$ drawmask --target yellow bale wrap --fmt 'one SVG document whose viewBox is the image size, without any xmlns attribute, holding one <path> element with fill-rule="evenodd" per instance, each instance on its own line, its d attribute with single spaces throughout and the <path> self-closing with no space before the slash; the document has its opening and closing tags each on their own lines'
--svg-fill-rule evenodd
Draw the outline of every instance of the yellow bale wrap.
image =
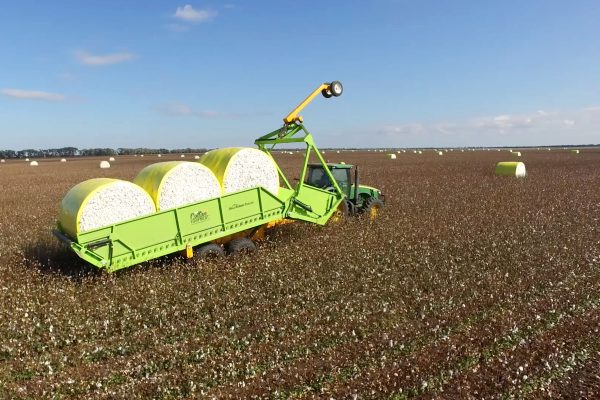
<svg viewBox="0 0 600 400">
<path fill-rule="evenodd" d="M 108 178 L 95 178 L 80 183 L 70 189 L 62 201 L 59 216 L 59 222 L 63 231 L 74 238 L 80 233 L 97 228 L 155 212 L 154 203 L 148 194 L 140 187 L 130 182 Z"/>
<path fill-rule="evenodd" d="M 522 177 L 526 176 L 526 170 L 524 162 L 498 162 L 496 166 L 495 173 L 498 176 L 503 176 Z"/>
<path fill-rule="evenodd" d="M 278 195 L 279 187 L 279 178 L 277 166 L 271 156 L 257 149 L 240 147 L 235 148 L 223 148 L 210 151 L 201 156 L 199 162 L 209 168 L 215 175 L 221 185 L 224 194 L 261 186 L 273 193 Z"/>
<path fill-rule="evenodd" d="M 182 161 L 170 161 L 151 164 L 140 171 L 134 180 L 135 184 L 143 188 L 153 200 L 157 210 L 164 210 L 221 196 L 221 189 L 220 184 L 210 169 L 203 165 L 198 163 Z"/>
</svg>

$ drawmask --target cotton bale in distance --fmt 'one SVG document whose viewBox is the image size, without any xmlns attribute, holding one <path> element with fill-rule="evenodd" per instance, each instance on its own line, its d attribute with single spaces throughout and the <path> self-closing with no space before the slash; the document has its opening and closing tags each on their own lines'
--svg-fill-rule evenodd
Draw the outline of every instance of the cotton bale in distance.
<svg viewBox="0 0 600 400">
<path fill-rule="evenodd" d="M 114 157 L 110 157 L 108 161 L 110 162 L 114 162 L 115 160 L 115 158 Z"/>
<path fill-rule="evenodd" d="M 26 158 L 25 161 L 28 162 L 30 161 L 29 158 Z"/>
<path fill-rule="evenodd" d="M 581 152 L 577 149 L 573 149 L 570 151 L 574 154 L 578 154 Z"/>
<path fill-rule="evenodd" d="M 519 151 L 515 152 L 512 152 L 513 155 L 517 157 L 521 157 L 521 152 L 517 152 Z"/>
<path fill-rule="evenodd" d="M 182 161 L 169 161 L 152 164 L 142 169 L 133 182 L 143 188 L 152 198 L 157 210 L 165 210 L 221 196 L 221 185 L 211 170 L 207 167 L 198 163 Z"/>
<path fill-rule="evenodd" d="M 111 178 L 95 178 L 80 183 L 69 190 L 62 201 L 59 216 L 59 223 L 63 231 L 75 238 L 78 234 L 156 212 L 153 200 L 144 189 L 130 182 Z"/>
<path fill-rule="evenodd" d="M 29 165 L 33 167 L 37 167 L 39 165 L 37 161 L 31 161 Z"/>
<path fill-rule="evenodd" d="M 390 159 L 395 159 L 397 158 L 396 154 L 390 153 L 391 154 L 387 154 L 387 157 Z"/>
<path fill-rule="evenodd" d="M 107 161 L 104 160 L 100 162 L 99 167 L 102 169 L 106 169 L 110 168 L 110 163 Z"/>
<path fill-rule="evenodd" d="M 509 161 L 511 162 L 499 162 L 496 164 L 495 173 L 498 176 L 526 177 L 526 168 L 524 162 L 515 162 Z"/>
<path fill-rule="evenodd" d="M 272 158 L 267 154 L 257 149 L 240 147 L 242 148 L 229 148 L 217 149 L 207 152 L 200 158 L 199 162 L 212 170 L 220 183 L 224 194 L 235 192 L 242 190 L 260 186 L 268 190 L 274 194 L 278 194 L 279 190 L 279 178 L 277 166 Z"/>
<path fill-rule="evenodd" d="M 66 162 L 68 161 L 64 158 L 63 158 L 59 161 L 63 163 Z"/>
<path fill-rule="evenodd" d="M 441 156 L 445 153 L 441 152 L 443 151 L 439 151 L 437 152 L 439 156 Z"/>
<path fill-rule="evenodd" d="M 0 162 L 1 163 L 5 163 L 5 159 L 1 159 Z"/>
</svg>

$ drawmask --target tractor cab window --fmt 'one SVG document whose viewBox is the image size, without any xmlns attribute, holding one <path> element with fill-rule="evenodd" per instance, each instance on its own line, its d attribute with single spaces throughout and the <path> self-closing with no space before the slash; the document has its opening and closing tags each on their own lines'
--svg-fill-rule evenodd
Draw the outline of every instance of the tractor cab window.
<svg viewBox="0 0 600 400">
<path fill-rule="evenodd" d="M 331 186 L 329 178 L 325 172 L 322 168 L 311 168 L 308 175 L 306 183 L 312 186 L 320 188 L 326 188 Z"/>
</svg>

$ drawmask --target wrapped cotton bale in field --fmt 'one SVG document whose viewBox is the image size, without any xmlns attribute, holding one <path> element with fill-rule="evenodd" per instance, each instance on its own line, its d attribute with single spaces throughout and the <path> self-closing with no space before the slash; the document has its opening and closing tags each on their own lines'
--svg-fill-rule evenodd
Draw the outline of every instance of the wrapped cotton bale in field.
<svg viewBox="0 0 600 400">
<path fill-rule="evenodd" d="M 28 162 L 30 161 L 29 158 L 26 158 L 25 161 Z"/>
<path fill-rule="evenodd" d="M 387 157 L 390 159 L 395 159 L 397 158 L 396 154 L 390 153 L 391 154 L 387 154 Z"/>
<path fill-rule="evenodd" d="M 581 152 L 577 149 L 574 149 L 570 151 L 574 154 L 578 154 Z"/>
<path fill-rule="evenodd" d="M 513 155 L 517 157 L 521 157 L 521 152 L 517 152 L 519 151 L 515 152 L 512 152 Z"/>
<path fill-rule="evenodd" d="M 1 163 L 5 163 L 5 159 L 1 159 L 0 162 Z"/>
<path fill-rule="evenodd" d="M 63 163 L 68 161 L 64 158 L 63 157 L 60 161 L 60 162 L 64 162 Z"/>
<path fill-rule="evenodd" d="M 221 184 L 222 189 L 224 194 L 235 192 L 242 190 L 260 186 L 268 190 L 274 194 L 278 194 L 279 190 L 279 178 L 277 166 L 272 158 L 266 153 L 256 149 L 250 148 L 224 148 L 210 151 L 205 154 L 200 158 L 199 162 L 211 169 Z"/>
<path fill-rule="evenodd" d="M 194 158 L 195 160 L 199 160 L 200 158 L 200 156 L 199 155 L 195 155 Z"/>
<path fill-rule="evenodd" d="M 498 176 L 505 176 L 522 177 L 526 177 L 526 168 L 524 162 L 498 162 L 496 166 L 495 173 Z"/>
<path fill-rule="evenodd" d="M 153 200 L 157 210 L 165 210 L 221 196 L 221 185 L 211 170 L 207 167 L 198 163 L 182 161 L 171 161 L 152 164 L 144 168 L 135 178 L 134 183 L 146 190 Z"/>
<path fill-rule="evenodd" d="M 442 151 L 438 151 L 437 153 L 440 157 L 441 156 L 444 154 Z"/>
<path fill-rule="evenodd" d="M 180 158 L 185 158 L 185 155 L 183 154 L 181 154 Z"/>
<path fill-rule="evenodd" d="M 160 158 L 163 156 L 161 154 L 157 154 L 157 157 Z"/>
<path fill-rule="evenodd" d="M 99 165 L 100 168 L 102 169 L 106 169 L 110 168 L 110 163 L 107 161 L 101 161 Z"/>
<path fill-rule="evenodd" d="M 133 183 L 116 179 L 104 178 L 95 178 L 80 183 L 72 188 L 62 200 L 59 218 L 59 222 L 64 232 L 74 237 L 81 233 L 153 213 L 155 209 L 154 203 L 146 191 Z"/>
<path fill-rule="evenodd" d="M 37 161 L 31 161 L 29 165 L 33 167 L 37 167 L 39 165 Z"/>
<path fill-rule="evenodd" d="M 114 157 L 110 157 L 108 161 L 110 162 L 114 162 L 115 160 L 115 158 Z"/>
</svg>

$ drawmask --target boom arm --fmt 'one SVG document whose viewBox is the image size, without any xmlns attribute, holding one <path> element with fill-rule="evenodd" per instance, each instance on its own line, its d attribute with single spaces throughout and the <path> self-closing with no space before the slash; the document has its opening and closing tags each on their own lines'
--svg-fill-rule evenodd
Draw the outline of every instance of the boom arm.
<svg viewBox="0 0 600 400">
<path fill-rule="evenodd" d="M 323 83 L 317 88 L 305 99 L 283 119 L 285 124 L 289 124 L 296 121 L 303 122 L 302 116 L 297 115 L 320 93 L 322 93 L 324 97 L 339 96 L 342 94 L 343 88 L 339 81 L 334 81 L 330 83 Z"/>
</svg>

